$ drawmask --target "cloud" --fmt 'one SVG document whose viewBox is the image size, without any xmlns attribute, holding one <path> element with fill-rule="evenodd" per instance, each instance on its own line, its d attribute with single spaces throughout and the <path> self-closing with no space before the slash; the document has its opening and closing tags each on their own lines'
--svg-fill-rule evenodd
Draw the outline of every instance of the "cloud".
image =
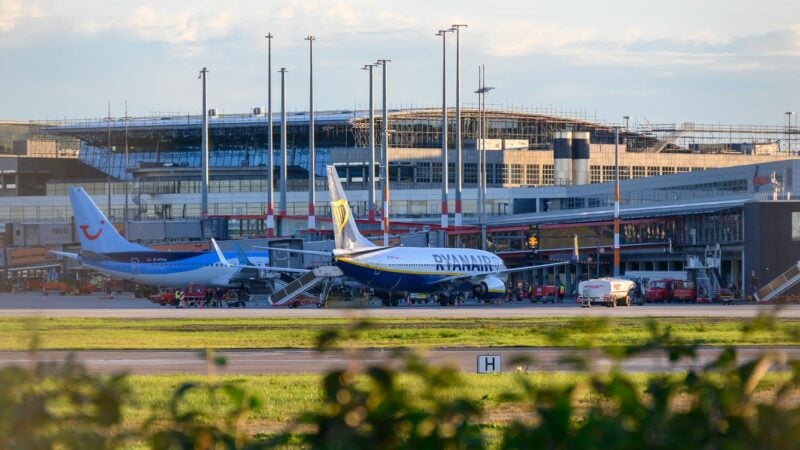
<svg viewBox="0 0 800 450">
<path fill-rule="evenodd" d="M 136 9 L 131 16 L 122 23 L 123 28 L 130 32 L 140 40 L 162 42 L 173 44 L 180 44 L 195 43 L 223 36 L 230 32 L 235 22 L 233 14 L 227 11 L 191 11 L 187 10 L 173 11 L 160 11 L 148 6 L 141 6 Z"/>
<path fill-rule="evenodd" d="M 0 0 L 0 33 L 6 33 L 10 32 L 16 28 L 18 23 L 27 19 L 37 19 L 44 16 L 44 11 L 37 3 L 31 2 L 24 2 L 21 0 Z"/>
<path fill-rule="evenodd" d="M 769 70 L 793 58 L 800 57 L 800 27 L 780 29 L 755 34 L 726 37 L 706 31 L 686 35 L 657 37 L 649 36 L 640 28 L 636 27 L 606 36 L 603 31 L 588 27 L 574 28 L 517 21 L 492 33 L 485 43 L 483 51 L 488 54 L 506 58 L 521 58 L 546 55 L 569 59 L 571 63 L 582 65 L 612 65 L 661 68 L 668 67 L 694 67 L 703 66 L 712 71 Z"/>
</svg>

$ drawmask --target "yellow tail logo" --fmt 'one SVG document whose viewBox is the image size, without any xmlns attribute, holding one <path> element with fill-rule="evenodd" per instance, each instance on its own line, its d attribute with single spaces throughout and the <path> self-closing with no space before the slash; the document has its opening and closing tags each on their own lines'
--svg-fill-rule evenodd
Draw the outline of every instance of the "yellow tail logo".
<svg viewBox="0 0 800 450">
<path fill-rule="evenodd" d="M 348 207 L 345 199 L 340 199 L 333 201 L 331 205 L 333 216 L 340 233 L 344 229 L 349 219 Z"/>
</svg>

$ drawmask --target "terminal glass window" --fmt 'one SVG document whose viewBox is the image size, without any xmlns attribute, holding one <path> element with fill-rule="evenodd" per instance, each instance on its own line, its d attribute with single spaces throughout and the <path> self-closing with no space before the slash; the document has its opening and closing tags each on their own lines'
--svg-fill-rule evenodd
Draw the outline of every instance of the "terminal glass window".
<svg viewBox="0 0 800 450">
<path fill-rule="evenodd" d="M 448 163 L 448 182 L 451 183 L 455 183 L 456 176 L 456 172 L 455 163 Z"/>
<path fill-rule="evenodd" d="M 487 164 L 486 167 L 486 181 L 487 185 L 490 184 L 494 184 L 496 183 L 495 178 L 495 164 Z"/>
<path fill-rule="evenodd" d="M 510 182 L 513 184 L 522 184 L 522 164 L 511 164 L 511 177 Z"/>
<path fill-rule="evenodd" d="M 633 170 L 632 178 L 641 178 L 645 177 L 645 167 L 641 166 L 635 166 L 634 165 Z"/>
<path fill-rule="evenodd" d="M 508 182 L 509 178 L 509 166 L 505 164 L 495 164 L 495 175 L 496 183 L 500 184 L 504 184 Z"/>
<path fill-rule="evenodd" d="M 590 183 L 599 183 L 601 182 L 600 173 L 600 167 L 598 166 L 590 166 Z"/>
<path fill-rule="evenodd" d="M 661 175 L 661 172 L 659 167 L 652 166 L 648 166 L 647 171 L 648 172 L 647 175 L 650 176 L 656 176 Z"/>
<path fill-rule="evenodd" d="M 478 180 L 477 171 L 477 163 L 464 163 L 464 176 L 463 183 L 477 184 Z"/>
<path fill-rule="evenodd" d="M 614 180 L 614 166 L 603 166 L 603 181 L 605 182 Z"/>
<path fill-rule="evenodd" d="M 539 169 L 540 165 L 532 165 L 528 164 L 527 167 L 527 184 L 535 186 L 540 185 L 541 182 L 540 177 Z"/>
<path fill-rule="evenodd" d="M 546 164 L 542 166 L 542 185 L 552 185 L 554 178 L 554 166 Z"/>
<path fill-rule="evenodd" d="M 432 177 L 431 182 L 436 183 L 441 183 L 442 181 L 442 165 L 443 164 L 434 162 L 433 164 L 432 162 Z"/>
<path fill-rule="evenodd" d="M 621 180 L 624 179 L 630 179 L 631 177 L 631 168 L 628 166 L 620 166 L 619 169 L 619 177 Z"/>
<path fill-rule="evenodd" d="M 415 175 L 416 182 L 427 183 L 431 182 L 431 164 L 428 162 L 418 162 L 417 165 Z"/>
<path fill-rule="evenodd" d="M 673 167 L 662 167 L 662 174 L 666 175 L 669 174 L 674 174 L 675 172 L 675 168 Z"/>
</svg>

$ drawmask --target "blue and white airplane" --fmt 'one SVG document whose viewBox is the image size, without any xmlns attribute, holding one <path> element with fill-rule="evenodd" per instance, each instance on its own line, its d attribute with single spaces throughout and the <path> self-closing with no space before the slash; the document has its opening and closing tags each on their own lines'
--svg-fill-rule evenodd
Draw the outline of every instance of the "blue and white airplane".
<svg viewBox="0 0 800 450">
<path fill-rule="evenodd" d="M 202 252 L 160 251 L 130 242 L 123 238 L 82 188 L 71 187 L 69 193 L 81 249 L 80 254 L 57 251 L 53 253 L 79 261 L 82 265 L 114 277 L 148 285 L 170 287 L 193 285 L 216 287 L 267 286 L 274 281 L 259 276 L 260 271 L 270 271 L 304 273 L 308 270 L 285 268 L 269 267 L 267 252 L 249 252 L 223 253 L 212 238 L 213 251 Z"/>
<path fill-rule="evenodd" d="M 508 273 L 527 271 L 540 268 L 566 264 L 562 262 L 508 269 L 497 255 L 486 251 L 460 248 L 390 247 L 377 246 L 360 234 L 357 227 L 340 181 L 334 167 L 328 165 L 327 170 L 335 245 L 333 256 L 336 265 L 348 276 L 372 288 L 386 291 L 425 292 L 445 292 L 471 290 L 475 297 L 483 299 L 497 298 L 505 295 Z"/>
</svg>

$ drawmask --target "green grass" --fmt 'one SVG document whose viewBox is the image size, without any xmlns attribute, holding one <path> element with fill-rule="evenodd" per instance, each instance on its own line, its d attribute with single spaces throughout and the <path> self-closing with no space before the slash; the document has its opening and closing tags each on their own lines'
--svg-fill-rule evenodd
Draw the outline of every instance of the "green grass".
<svg viewBox="0 0 800 450">
<path fill-rule="evenodd" d="M 263 407 L 249 418 L 251 422 L 270 429 L 288 425 L 300 412 L 318 410 L 322 394 L 321 383 L 322 375 L 303 374 L 299 375 L 260 375 L 218 376 L 215 380 L 236 382 L 263 400 Z M 126 421 L 139 423 L 146 419 L 154 409 L 160 417 L 165 417 L 166 403 L 172 391 L 184 382 L 190 381 L 202 383 L 207 380 L 205 376 L 187 375 L 131 375 L 128 380 L 133 394 L 133 400 L 125 412 Z M 444 397 L 463 397 L 481 402 L 485 408 L 491 410 L 509 405 L 508 401 L 500 401 L 501 393 L 519 392 L 516 373 L 486 375 L 461 374 L 464 385 L 456 389 L 444 390 Z M 538 373 L 525 375 L 537 386 L 548 387 L 564 386 L 588 379 L 588 374 L 560 373 Z M 206 395 L 198 393 L 189 396 L 185 406 L 201 410 L 205 406 L 217 407 L 217 402 Z M 416 380 L 404 375 L 400 382 L 413 393 Z M 631 376 L 644 387 L 649 375 L 638 375 Z"/>
<path fill-rule="evenodd" d="M 248 375 L 244 376 L 219 376 L 215 381 L 234 381 L 262 399 L 263 406 L 248 417 L 247 428 L 251 434 L 273 434 L 288 428 L 301 412 L 318 411 L 321 406 L 322 391 L 321 386 L 322 375 Z M 542 388 L 557 388 L 588 381 L 589 374 L 568 372 L 540 373 L 508 373 L 487 375 L 461 374 L 462 385 L 439 391 L 443 399 L 463 398 L 480 402 L 485 413 L 482 420 L 486 427 L 500 427 L 514 419 L 528 414 L 530 402 L 525 399 L 519 384 L 519 377 L 524 377 L 535 386 Z M 208 380 L 204 376 L 186 375 L 135 375 L 129 377 L 133 401 L 128 404 L 124 412 L 126 426 L 135 427 L 142 423 L 155 411 L 158 417 L 166 418 L 167 402 L 172 391 L 187 380 L 202 383 Z M 222 413 L 220 408 L 225 402 L 210 398 L 203 391 L 186 397 L 184 408 Z M 764 392 L 774 388 L 777 383 L 786 381 L 787 373 L 770 373 L 759 383 L 759 391 Z M 401 385 L 411 393 L 414 402 L 426 402 L 418 395 L 419 380 L 404 374 L 400 379 Z M 627 374 L 643 393 L 648 380 L 664 374 L 638 374 Z M 578 403 L 594 401 L 593 394 L 585 393 L 575 399 Z M 508 399 L 507 393 L 520 395 L 516 400 Z"/>
<path fill-rule="evenodd" d="M 0 318 L 0 350 L 19 350 L 28 348 L 31 335 L 34 329 L 39 339 L 38 348 L 72 350 L 95 349 L 240 349 L 313 348 L 320 331 L 331 329 L 349 329 L 353 322 L 348 319 L 125 319 L 99 318 Z M 580 346 L 590 344 L 609 346 L 642 344 L 651 336 L 648 326 L 650 320 L 638 318 L 594 319 L 540 318 L 507 319 L 488 318 L 484 319 L 375 319 L 370 321 L 371 326 L 359 332 L 343 342 L 346 346 L 361 348 L 411 348 Z M 774 329 L 743 333 L 744 320 L 721 318 L 657 318 L 658 325 L 671 327 L 673 336 L 711 346 L 734 345 L 800 345 L 800 319 L 776 319 Z"/>
</svg>

